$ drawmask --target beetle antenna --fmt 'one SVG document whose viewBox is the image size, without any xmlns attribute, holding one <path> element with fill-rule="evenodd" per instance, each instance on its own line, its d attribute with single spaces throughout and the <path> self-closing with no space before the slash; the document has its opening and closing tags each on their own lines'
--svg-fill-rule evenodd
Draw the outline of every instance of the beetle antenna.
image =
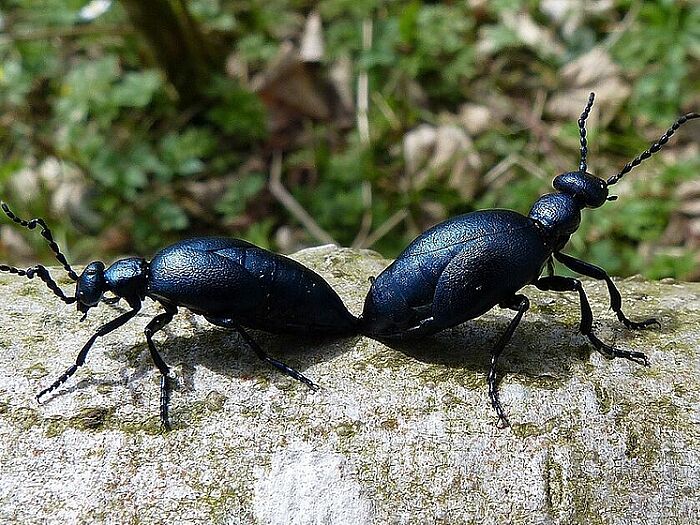
<svg viewBox="0 0 700 525">
<path fill-rule="evenodd" d="M 581 147 L 580 151 L 581 155 L 579 167 L 579 171 L 585 173 L 587 169 L 587 144 L 585 123 L 590 113 L 595 97 L 595 93 L 591 92 L 587 104 L 578 121 L 578 124 L 580 132 L 580 143 Z"/>
<path fill-rule="evenodd" d="M 688 121 L 696 118 L 700 118 L 700 114 L 692 112 L 682 116 L 654 143 L 650 147 L 624 166 L 620 172 L 607 180 L 607 186 L 612 185 L 617 183 L 620 179 L 634 168 L 660 150 L 668 141 L 678 128 Z"/>
<path fill-rule="evenodd" d="M 37 265 L 26 270 L 2 264 L 0 264 L 0 271 L 28 277 L 27 278 L 31 279 L 35 276 L 39 277 L 47 286 L 51 291 L 67 304 L 75 303 L 77 299 L 76 297 L 67 297 L 51 276 L 47 268 L 42 265 Z"/>
<path fill-rule="evenodd" d="M 54 253 L 57 260 L 61 263 L 71 279 L 76 282 L 79 277 L 69 264 L 54 239 L 50 230 L 44 220 L 40 218 L 32 219 L 28 221 L 22 219 L 16 216 L 9 208 L 5 202 L 0 201 L 0 206 L 6 215 L 13 221 L 30 230 L 34 230 L 38 224 L 41 229 L 41 234 L 48 243 L 50 248 Z M 47 284 L 51 289 L 55 291 L 41 275 L 37 273 Z M 51 279 L 54 284 L 56 283 Z M 31 277 L 27 274 L 30 279 Z"/>
</svg>

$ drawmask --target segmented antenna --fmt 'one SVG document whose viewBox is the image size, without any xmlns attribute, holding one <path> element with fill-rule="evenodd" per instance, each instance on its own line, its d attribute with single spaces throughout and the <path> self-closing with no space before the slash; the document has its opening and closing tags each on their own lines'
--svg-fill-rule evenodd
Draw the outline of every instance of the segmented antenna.
<svg viewBox="0 0 700 525">
<path fill-rule="evenodd" d="M 26 270 L 2 264 L 0 264 L 0 271 L 7 272 L 32 279 L 35 275 L 41 279 L 54 294 L 67 304 L 71 304 L 76 302 L 76 297 L 67 297 L 50 275 L 49 271 L 43 265 L 37 265 Z"/>
<path fill-rule="evenodd" d="M 591 92 L 587 104 L 578 121 L 578 124 L 580 132 L 581 157 L 579 167 L 579 171 L 585 173 L 587 169 L 587 144 L 585 123 L 590 113 L 595 97 L 595 93 Z"/>
<path fill-rule="evenodd" d="M 38 224 L 41 229 L 41 234 L 48 243 L 50 248 L 54 253 L 57 260 L 61 263 L 71 279 L 76 282 L 79 277 L 69 264 L 64 256 L 61 252 L 59 247 L 53 238 L 52 233 L 43 219 L 37 218 L 26 221 L 16 216 L 9 208 L 6 203 L 0 201 L 0 206 L 6 215 L 13 221 L 30 230 L 34 230 Z M 47 281 L 37 273 L 49 286 L 53 290 Z M 6 272 L 11 270 L 2 270 Z M 27 274 L 30 279 L 32 277 Z"/>
<path fill-rule="evenodd" d="M 696 118 L 700 118 L 700 114 L 696 113 L 689 113 L 682 116 L 654 143 L 650 147 L 624 166 L 622 170 L 617 174 L 609 178 L 607 181 L 608 186 L 615 184 L 625 175 L 637 166 L 657 152 L 665 145 L 678 128 L 688 121 Z"/>
</svg>

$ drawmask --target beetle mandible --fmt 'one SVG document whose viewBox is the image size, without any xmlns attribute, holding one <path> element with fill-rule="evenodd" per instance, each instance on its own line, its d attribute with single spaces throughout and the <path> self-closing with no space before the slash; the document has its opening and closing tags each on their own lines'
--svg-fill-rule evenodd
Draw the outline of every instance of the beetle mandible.
<svg viewBox="0 0 700 525">
<path fill-rule="evenodd" d="M 496 382 L 496 363 L 529 306 L 529 299 L 518 291 L 529 283 L 544 291 L 578 292 L 581 312 L 580 332 L 587 337 L 594 348 L 608 358 L 622 357 L 643 365 L 649 365 L 644 353 L 617 349 L 603 342 L 593 333 L 591 308 L 579 279 L 554 274 L 554 259 L 579 274 L 605 281 L 609 292 L 611 309 L 628 329 L 639 329 L 658 323 L 654 318 L 639 322 L 630 321 L 622 311 L 620 292 L 604 269 L 561 252 L 570 237 L 579 227 L 582 209 L 599 207 L 617 197 L 608 195 L 608 188 L 664 146 L 679 127 L 700 114 L 690 113 L 682 116 L 653 144 L 606 181 L 587 172 L 587 144 L 585 123 L 594 101 L 592 92 L 578 122 L 580 137 L 580 162 L 578 170 L 561 174 L 552 181 L 556 192 L 544 195 L 535 202 L 527 216 L 505 209 L 482 210 L 455 217 L 436 225 L 419 236 L 377 277 L 373 278 L 360 319 L 363 333 L 371 337 L 388 339 L 426 336 L 478 317 L 497 305 L 517 312 L 492 350 L 487 380 L 489 397 L 502 426 L 508 426 L 508 420 L 500 402 Z M 541 276 L 546 265 L 547 275 Z"/>
<path fill-rule="evenodd" d="M 67 304 L 75 303 L 84 321 L 89 310 L 102 302 L 113 304 L 124 298 L 130 309 L 99 328 L 81 349 L 74 364 L 36 396 L 38 400 L 61 385 L 85 362 L 88 352 L 98 337 L 104 336 L 128 322 L 139 312 L 143 300 L 147 297 L 161 304 L 165 311 L 154 317 L 147 325 L 144 331 L 150 354 L 161 375 L 160 392 L 160 417 L 165 430 L 170 429 L 168 411 L 171 371 L 154 344 L 153 336 L 172 320 L 180 306 L 201 315 L 212 324 L 235 330 L 261 359 L 314 390 L 319 388 L 300 372 L 269 356 L 246 331 L 243 327 L 275 333 L 334 335 L 350 334 L 356 331 L 357 319 L 348 312 L 341 299 L 321 276 L 294 260 L 263 249 L 243 240 L 219 237 L 192 238 L 161 249 L 150 262 L 138 257 L 120 259 L 107 268 L 103 262 L 95 261 L 87 265 L 80 276 L 74 271 L 59 248 L 44 220 L 39 218 L 27 221 L 17 217 L 3 201 L 1 208 L 12 221 L 31 230 L 38 226 L 53 253 L 76 285 L 75 296 L 67 296 L 53 279 L 45 266 L 38 265 L 25 269 L 0 264 L 0 270 L 29 278 L 39 277 L 54 294 Z"/>
</svg>

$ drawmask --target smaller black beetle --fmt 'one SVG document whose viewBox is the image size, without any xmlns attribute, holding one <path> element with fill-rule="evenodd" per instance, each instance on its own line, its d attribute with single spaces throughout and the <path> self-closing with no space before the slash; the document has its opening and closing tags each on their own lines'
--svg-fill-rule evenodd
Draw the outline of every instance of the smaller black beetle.
<svg viewBox="0 0 700 525">
<path fill-rule="evenodd" d="M 155 347 L 152 336 L 170 322 L 181 306 L 202 315 L 212 324 L 237 331 L 259 358 L 315 390 L 317 386 L 298 371 L 267 355 L 246 331 L 244 327 L 275 333 L 342 335 L 356 332 L 357 320 L 346 308 L 337 294 L 321 276 L 294 260 L 258 247 L 243 240 L 217 237 L 192 239 L 179 242 L 163 249 L 150 261 L 135 257 L 118 260 L 107 268 L 100 260 L 90 263 L 78 277 L 62 253 L 43 219 L 25 220 L 18 218 L 3 201 L 1 206 L 6 215 L 15 222 L 31 230 L 39 226 L 52 251 L 76 285 L 75 296 L 66 296 L 43 265 L 37 265 L 25 270 L 0 264 L 0 270 L 32 278 L 37 275 L 65 304 L 76 303 L 85 320 L 89 309 L 103 302 L 113 304 L 124 298 L 131 309 L 101 327 L 84 345 L 73 364 L 55 381 L 36 396 L 38 400 L 65 382 L 85 361 L 88 352 L 98 337 L 106 335 L 131 320 L 139 312 L 143 300 L 148 297 L 160 303 L 166 310 L 150 321 L 144 331 L 152 359 L 161 374 L 160 417 L 164 428 L 170 429 L 168 410 L 170 370 Z M 114 297 L 103 297 L 109 291 Z"/>
<path fill-rule="evenodd" d="M 628 329 L 639 329 L 657 323 L 654 319 L 638 322 L 630 321 L 621 310 L 621 295 L 605 270 L 560 252 L 578 228 L 583 208 L 598 208 L 616 196 L 608 196 L 608 188 L 618 182 L 623 176 L 660 149 L 681 125 L 700 116 L 694 112 L 681 117 L 647 150 L 625 165 L 621 171 L 606 181 L 586 172 L 587 147 L 585 123 L 595 98 L 592 92 L 579 120 L 581 156 L 579 170 L 562 174 L 554 178 L 553 185 L 557 192 L 544 195 L 535 202 L 528 216 L 510 210 L 496 209 L 476 211 L 447 220 L 421 234 L 372 282 L 361 317 L 361 332 L 378 339 L 420 337 L 429 335 L 478 317 L 497 305 L 518 312 L 492 351 L 488 379 L 489 397 L 502 425 L 507 426 L 508 421 L 500 403 L 496 383 L 496 362 L 530 304 L 528 298 L 516 292 L 530 283 L 542 290 L 578 292 L 581 311 L 580 330 L 605 357 L 622 357 L 647 366 L 647 359 L 643 353 L 616 349 L 600 341 L 592 331 L 592 313 L 581 282 L 574 278 L 555 275 L 553 258 L 575 272 L 606 282 L 613 312 Z M 546 265 L 548 276 L 539 277 Z"/>
</svg>

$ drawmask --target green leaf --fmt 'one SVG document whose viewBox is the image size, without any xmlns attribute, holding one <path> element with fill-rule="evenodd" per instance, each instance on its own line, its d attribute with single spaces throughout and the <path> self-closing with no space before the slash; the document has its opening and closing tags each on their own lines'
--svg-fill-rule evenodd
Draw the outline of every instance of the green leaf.
<svg viewBox="0 0 700 525">
<path fill-rule="evenodd" d="M 204 159 L 213 153 L 217 144 L 216 138 L 207 128 L 189 128 L 179 133 L 173 132 L 164 136 L 160 143 L 160 148 L 162 160 L 172 173 L 185 176 L 201 172 L 205 167 Z"/>
<path fill-rule="evenodd" d="M 235 82 L 219 77 L 213 81 L 211 94 L 219 98 L 219 103 L 207 112 L 208 119 L 215 124 L 225 133 L 235 138 L 239 144 L 250 144 L 263 138 L 266 134 L 266 115 L 264 107 L 257 95 L 243 88 Z"/>
<path fill-rule="evenodd" d="M 250 200 L 254 197 L 265 187 L 267 178 L 263 173 L 249 173 L 242 178 L 232 182 L 224 195 L 216 205 L 216 210 L 225 215 L 231 217 L 235 217 L 241 215 L 245 210 Z"/>
<path fill-rule="evenodd" d="M 133 107 L 135 108 L 144 107 L 150 103 L 154 95 L 162 86 L 162 81 L 161 74 L 155 70 L 147 70 L 142 72 L 132 72 L 126 73 L 120 81 L 112 88 L 111 93 L 112 104 L 122 107 Z"/>
<path fill-rule="evenodd" d="M 156 220 L 161 230 L 165 231 L 182 230 L 188 226 L 189 220 L 182 208 L 172 201 L 165 198 L 163 198 L 156 202 L 150 215 Z"/>
</svg>

